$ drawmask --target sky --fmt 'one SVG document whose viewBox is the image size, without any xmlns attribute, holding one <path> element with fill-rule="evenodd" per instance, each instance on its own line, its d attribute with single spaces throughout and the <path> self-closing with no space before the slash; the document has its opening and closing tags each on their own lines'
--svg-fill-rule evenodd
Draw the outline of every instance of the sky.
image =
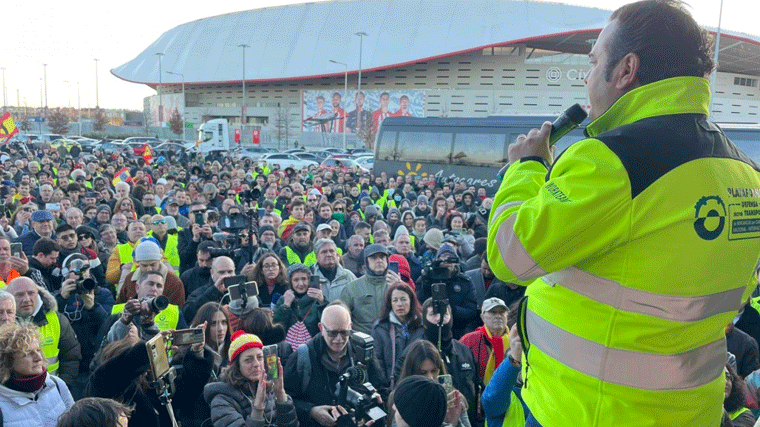
<svg viewBox="0 0 760 427">
<path fill-rule="evenodd" d="M 224 0 L 204 8 L 192 7 L 190 2 L 133 0 L 128 2 L 112 2 L 81 0 L 75 2 L 14 0 L 4 3 L 3 54 L 0 58 L 0 68 L 4 68 L 6 101 L 8 105 L 39 107 L 44 96 L 43 77 L 46 73 L 47 89 L 47 105 L 51 107 L 77 107 L 79 101 L 82 108 L 94 107 L 96 100 L 96 63 L 98 80 L 98 100 L 101 107 L 142 110 L 144 97 L 156 94 L 154 90 L 142 84 L 126 82 L 112 75 L 109 71 L 131 60 L 168 30 L 184 23 L 211 16 L 279 5 L 303 3 L 303 0 Z M 758 35 L 757 12 L 760 8 L 745 0 L 723 0 L 722 29 Z M 693 15 L 701 25 L 717 28 L 721 2 L 715 0 L 688 0 Z M 629 2 L 624 0 L 566 0 L 562 3 L 609 9 L 614 9 Z"/>
</svg>

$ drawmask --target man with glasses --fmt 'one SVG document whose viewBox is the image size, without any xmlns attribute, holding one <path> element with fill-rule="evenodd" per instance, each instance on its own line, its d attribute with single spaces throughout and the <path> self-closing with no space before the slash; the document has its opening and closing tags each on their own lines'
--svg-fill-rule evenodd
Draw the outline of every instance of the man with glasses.
<svg viewBox="0 0 760 427">
<path fill-rule="evenodd" d="M 178 249 L 178 234 L 168 234 L 167 219 L 162 215 L 153 215 L 151 219 L 151 229 L 145 234 L 149 237 L 154 237 L 160 244 L 166 258 L 173 267 L 176 274 L 179 270 L 180 264 L 180 259 Z"/>
<path fill-rule="evenodd" d="M 292 398 L 295 404 L 300 425 L 304 427 L 333 427 L 341 414 L 333 403 L 335 390 L 341 375 L 356 364 L 360 347 L 350 340 L 352 328 L 351 316 L 345 305 L 337 301 L 328 305 L 323 311 L 319 325 L 320 333 L 312 338 L 289 357 L 284 370 L 284 382 L 286 391 Z M 368 380 L 380 393 L 383 398 L 387 397 L 387 380 L 379 368 L 374 356 L 367 367 Z"/>
<path fill-rule="evenodd" d="M 316 211 L 317 208 L 320 200 L 321 200 L 321 194 L 319 190 L 313 188 L 313 189 L 309 190 L 309 192 L 307 198 L 307 205 L 308 209 Z"/>
<path fill-rule="evenodd" d="M 67 224 L 63 224 L 56 229 L 57 242 L 60 248 L 60 252 L 58 258 L 58 265 L 63 267 L 65 258 L 72 254 L 77 253 L 86 256 L 89 261 L 90 275 L 96 280 L 100 286 L 105 286 L 106 282 L 103 268 L 97 255 L 94 251 L 81 245 L 79 241 L 78 236 L 74 228 Z"/>
<path fill-rule="evenodd" d="M 193 267 L 196 262 L 196 253 L 198 245 L 201 241 L 212 240 L 213 236 L 213 231 L 210 225 L 206 221 L 206 206 L 201 200 L 196 200 L 190 205 L 189 218 L 192 226 L 185 228 L 178 233 L 178 248 L 180 260 L 180 272 L 183 273 Z"/>
<path fill-rule="evenodd" d="M 120 243 L 125 243 L 129 241 L 127 235 L 127 231 L 128 221 L 126 217 L 123 213 L 115 212 L 111 218 L 111 224 L 114 228 L 117 234 L 117 237 Z"/>
<path fill-rule="evenodd" d="M 54 238 L 53 232 L 55 220 L 53 214 L 47 211 L 41 210 L 32 212 L 30 219 L 32 227 L 32 230 L 18 237 L 14 242 L 22 243 L 22 249 L 28 258 L 33 255 L 33 248 L 36 241 L 42 237 Z M 34 209 L 30 205 L 29 209 Z"/>
<path fill-rule="evenodd" d="M 119 182 L 115 187 L 116 197 L 108 203 L 114 211 L 119 210 L 115 206 L 116 201 L 128 197 L 132 201 L 134 209 L 138 217 L 141 217 L 144 213 L 144 209 L 142 203 L 135 198 L 130 194 L 130 185 L 125 182 Z"/>
</svg>

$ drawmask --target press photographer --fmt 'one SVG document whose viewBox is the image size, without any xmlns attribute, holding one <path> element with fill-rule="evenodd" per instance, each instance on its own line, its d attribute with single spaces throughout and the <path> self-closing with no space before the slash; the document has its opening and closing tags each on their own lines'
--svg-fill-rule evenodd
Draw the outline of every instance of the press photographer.
<svg viewBox="0 0 760 427">
<path fill-rule="evenodd" d="M 446 294 L 452 309 L 453 319 L 452 335 L 457 340 L 467 331 L 470 324 L 478 319 L 478 312 L 471 281 L 461 270 L 459 266 L 460 261 L 453 246 L 443 243 L 438 250 L 434 259 L 424 269 L 417 288 L 418 299 L 423 302 L 432 296 L 431 288 L 434 283 L 444 283 L 446 287 Z"/>
<path fill-rule="evenodd" d="M 285 371 L 285 389 L 294 400 L 301 427 L 314 427 L 318 426 L 333 427 L 341 414 L 338 409 L 339 400 L 336 395 L 342 376 L 348 373 L 350 378 L 344 379 L 352 384 L 368 382 L 385 398 L 387 382 L 377 364 L 372 353 L 362 346 L 367 344 L 366 340 L 355 341 L 350 339 L 352 325 L 350 315 L 346 307 L 341 303 L 331 303 L 323 312 L 319 327 L 320 333 L 301 346 L 288 359 Z M 366 368 L 366 381 L 358 377 L 364 374 Z M 366 408 L 359 407 L 359 412 L 368 412 Z M 360 363 L 365 368 L 359 368 Z"/>
</svg>

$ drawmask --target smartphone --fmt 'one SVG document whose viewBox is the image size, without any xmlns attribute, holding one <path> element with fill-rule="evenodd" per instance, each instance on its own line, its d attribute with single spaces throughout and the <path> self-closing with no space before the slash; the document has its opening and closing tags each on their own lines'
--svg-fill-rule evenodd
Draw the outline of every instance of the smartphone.
<svg viewBox="0 0 760 427">
<path fill-rule="evenodd" d="M 445 392 L 447 396 L 454 390 L 452 377 L 448 374 L 442 374 L 437 377 L 438 383 L 444 387 Z M 447 403 L 449 407 L 452 407 L 454 403 L 454 399 L 447 399 Z"/>
<path fill-rule="evenodd" d="M 278 355 L 278 349 L 276 344 L 272 345 L 268 345 L 263 348 L 263 354 L 266 366 L 267 376 L 268 380 L 272 381 L 279 378 Z"/>
<path fill-rule="evenodd" d="M 443 283 L 435 283 L 431 285 L 432 291 L 432 299 L 435 300 L 443 300 L 447 299 L 446 289 L 446 285 Z"/>
<path fill-rule="evenodd" d="M 45 206 L 45 210 L 52 211 L 60 211 L 60 204 L 58 203 L 46 203 Z"/>
<path fill-rule="evenodd" d="M 197 225 L 202 226 L 204 225 L 204 216 L 203 212 L 195 212 L 194 215 L 194 220 Z"/>
<path fill-rule="evenodd" d="M 310 276 L 310 281 L 309 286 L 310 288 L 321 289 L 320 279 L 318 275 L 314 275 Z"/>
<path fill-rule="evenodd" d="M 258 287 L 256 282 L 254 281 L 247 282 L 246 276 L 242 275 L 238 275 L 230 277 L 224 279 L 224 284 L 230 294 L 230 299 L 232 300 L 243 299 L 244 294 L 246 298 L 258 295 Z"/>
<path fill-rule="evenodd" d="M 179 330 L 174 331 L 171 335 L 171 340 L 173 345 L 181 346 L 194 344 L 204 342 L 204 334 L 202 328 L 198 327 L 199 328 L 195 328 Z"/>
<path fill-rule="evenodd" d="M 12 243 L 11 246 L 11 255 L 15 257 L 22 258 L 23 258 L 22 253 L 23 249 L 22 248 L 22 243 Z"/>
<path fill-rule="evenodd" d="M 157 334 L 150 340 L 146 344 L 150 366 L 149 376 L 151 377 L 150 381 L 153 382 L 164 375 L 170 369 L 166 344 L 163 335 Z"/>
<path fill-rule="evenodd" d="M 395 273 L 398 274 L 398 262 L 394 261 L 390 261 L 389 264 L 389 269 Z"/>
</svg>

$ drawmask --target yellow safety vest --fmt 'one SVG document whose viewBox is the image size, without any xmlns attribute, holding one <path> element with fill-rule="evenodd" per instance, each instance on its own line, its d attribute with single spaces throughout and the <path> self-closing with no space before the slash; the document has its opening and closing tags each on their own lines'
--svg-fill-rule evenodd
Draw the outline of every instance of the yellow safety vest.
<svg viewBox="0 0 760 427">
<path fill-rule="evenodd" d="M 59 353 L 60 329 L 60 324 L 56 311 L 52 310 L 46 314 L 47 324 L 39 327 L 38 329 L 40 334 L 40 342 L 44 356 L 47 361 L 47 369 L 50 374 L 57 375 L 59 367 L 59 361 L 58 357 Z"/>
<path fill-rule="evenodd" d="M 732 421 L 734 420 L 743 413 L 749 411 L 749 409 L 745 407 L 742 407 L 730 413 L 729 412 L 729 416 Z"/>
<path fill-rule="evenodd" d="M 316 257 L 314 252 L 312 251 L 306 255 L 305 260 L 302 260 L 296 252 L 292 250 L 291 246 L 286 246 L 286 250 L 288 265 L 291 265 L 295 263 L 301 263 L 307 266 L 311 266 L 317 263 Z"/>
<path fill-rule="evenodd" d="M 525 416 L 524 409 L 521 402 L 514 391 L 510 390 L 510 404 L 508 409 L 505 414 L 503 422 L 502 427 L 525 427 Z"/>
<path fill-rule="evenodd" d="M 119 254 L 120 260 L 120 265 L 122 265 L 133 262 L 132 253 L 135 246 L 130 242 L 125 243 L 117 245 L 117 249 Z"/>
<path fill-rule="evenodd" d="M 8 283 L 14 279 L 18 277 L 20 277 L 20 275 L 16 270 L 12 269 L 8 276 Z M 0 289 L 4 289 L 7 285 L 7 283 L 1 279 L 0 280 Z"/>
<path fill-rule="evenodd" d="M 173 329 L 176 329 L 179 318 L 179 309 L 177 305 L 169 304 L 167 308 L 160 312 L 156 315 L 154 321 L 161 331 Z M 124 303 L 114 305 L 111 314 L 118 314 L 122 313 L 125 305 Z"/>
<path fill-rule="evenodd" d="M 167 234 L 167 239 L 166 246 L 163 250 L 164 252 L 164 256 L 175 269 L 175 270 L 179 268 L 180 264 L 180 258 L 178 252 L 178 234 Z M 147 233 L 147 237 L 153 237 L 153 232 L 152 230 Z"/>
</svg>

